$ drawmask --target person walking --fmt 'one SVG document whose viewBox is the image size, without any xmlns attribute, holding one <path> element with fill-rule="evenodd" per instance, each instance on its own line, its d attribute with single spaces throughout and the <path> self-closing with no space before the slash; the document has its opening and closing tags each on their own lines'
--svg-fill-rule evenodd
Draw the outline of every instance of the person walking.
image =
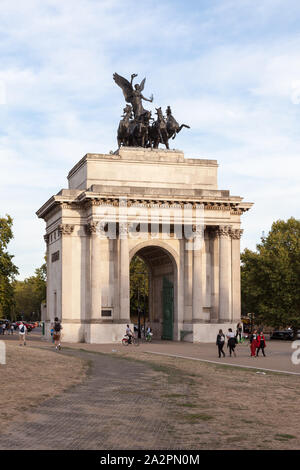
<svg viewBox="0 0 300 470">
<path fill-rule="evenodd" d="M 59 317 L 55 317 L 53 327 L 53 338 L 56 349 L 56 350 L 60 350 L 61 348 L 61 341 L 60 343 L 61 337 L 61 332 L 62 328 L 61 323 L 58 318 Z"/>
<path fill-rule="evenodd" d="M 225 336 L 222 330 L 221 328 L 217 336 L 216 344 L 218 347 L 218 353 L 220 359 L 222 353 L 224 358 L 225 357 L 225 353 L 224 353 L 223 349 L 225 342 Z"/>
<path fill-rule="evenodd" d="M 2 328 L 2 334 L 5 335 L 6 327 L 6 323 L 3 323 Z"/>
<path fill-rule="evenodd" d="M 264 350 L 266 346 L 265 338 L 263 332 L 264 331 L 261 331 L 257 338 L 257 346 L 256 357 L 258 357 L 260 349 L 261 351 L 262 349 L 262 353 L 265 358 L 265 354 Z"/>
<path fill-rule="evenodd" d="M 13 323 L 11 323 L 10 328 L 10 334 L 13 335 L 14 331 L 14 327 Z"/>
<path fill-rule="evenodd" d="M 22 345 L 26 346 L 26 333 L 27 329 L 24 323 L 21 320 L 19 327 L 19 345 L 22 346 Z"/>
<path fill-rule="evenodd" d="M 232 352 L 234 355 L 235 358 L 236 356 L 235 350 L 236 344 L 236 340 L 237 342 L 235 335 L 230 327 L 228 330 L 227 336 L 226 334 L 228 341 L 227 346 L 229 349 L 230 357 L 232 357 Z"/>
<path fill-rule="evenodd" d="M 250 338 L 250 345 L 251 357 L 256 357 L 257 339 L 257 330 L 255 330 L 251 333 Z"/>
<path fill-rule="evenodd" d="M 236 336 L 238 341 L 238 336 L 239 338 L 240 343 L 242 339 L 242 332 L 243 328 L 241 323 L 239 322 L 237 325 L 237 329 Z"/>
</svg>

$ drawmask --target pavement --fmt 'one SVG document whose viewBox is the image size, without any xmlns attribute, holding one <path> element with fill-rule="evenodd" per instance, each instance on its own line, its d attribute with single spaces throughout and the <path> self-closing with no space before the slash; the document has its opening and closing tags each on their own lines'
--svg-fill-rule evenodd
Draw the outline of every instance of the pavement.
<svg viewBox="0 0 300 470">
<path fill-rule="evenodd" d="M 151 354 L 158 354 L 185 358 L 188 359 L 240 367 L 247 368 L 251 368 L 300 375 L 300 364 L 294 364 L 292 361 L 292 355 L 296 350 L 292 348 L 293 342 L 289 341 L 272 340 L 266 341 L 266 346 L 265 351 L 266 357 L 262 356 L 261 351 L 259 357 L 250 357 L 250 350 L 248 342 L 238 345 L 236 349 L 236 357 L 230 357 L 225 346 L 224 350 L 226 354 L 226 358 L 219 359 L 216 345 L 211 343 L 195 343 L 154 340 L 150 343 L 146 342 L 142 339 L 138 348 L 132 345 L 124 346 L 120 343 L 95 344 L 79 343 L 65 343 L 62 338 L 62 346 L 77 350 L 92 351 L 111 354 L 117 352 L 123 353 L 127 348 L 131 348 L 131 352 L 138 357 L 140 352 L 145 352 Z M 28 344 L 32 341 L 35 343 L 41 341 L 41 331 L 38 329 L 32 331 L 27 337 Z M 1 335 L 0 339 L 11 340 L 18 340 L 18 335 Z M 299 351 L 299 360 L 300 358 L 300 350 Z M 300 342 L 298 348 L 300 349 Z"/>
<path fill-rule="evenodd" d="M 72 388 L 61 395 L 47 400 L 24 414 L 23 422 L 13 422 L 5 429 L 0 429 L 0 450 L 9 449 L 37 449 L 54 450 L 95 449 L 111 450 L 118 449 L 181 449 L 181 444 L 172 433 L 167 403 L 165 398 L 167 385 L 159 371 L 153 370 L 149 364 L 122 359 L 117 353 L 129 353 L 138 359 L 141 353 L 165 355 L 175 357 L 183 357 L 192 361 L 201 361 L 240 367 L 252 367 L 256 369 L 278 371 L 284 373 L 300 374 L 300 365 L 294 365 L 291 360 L 292 349 L 291 342 L 268 341 L 266 351 L 267 357 L 250 358 L 248 344 L 237 345 L 237 358 L 218 359 L 216 346 L 212 344 L 195 344 L 180 342 L 154 341 L 150 343 L 141 343 L 138 347 L 119 344 L 63 344 L 63 349 L 59 354 L 76 356 L 89 361 L 91 365 L 90 373 L 83 383 Z M 48 347 L 52 344 L 41 340 L 40 333 L 31 333 L 27 339 L 27 346 Z M 18 341 L 17 336 L 6 335 L 3 339 L 10 341 Z"/>
<path fill-rule="evenodd" d="M 82 383 L 59 396 L 48 400 L 36 407 L 25 413 L 22 422 L 14 422 L 5 429 L 0 429 L 0 450 L 70 450 L 157 449 L 180 449 L 180 444 L 168 433 L 169 425 L 165 402 L 158 387 L 157 393 L 153 393 L 153 385 L 161 383 L 161 374 L 152 370 L 150 366 L 139 363 L 133 363 L 120 358 L 78 351 L 62 351 L 61 354 L 76 356 L 91 361 L 91 370 L 86 380 Z"/>
<path fill-rule="evenodd" d="M 165 341 L 141 342 L 138 348 L 132 345 L 124 346 L 121 344 L 82 344 L 64 343 L 64 345 L 72 348 L 105 353 L 120 352 L 124 352 L 124 348 L 131 348 L 131 352 L 138 357 L 140 352 L 145 352 L 151 354 L 157 354 L 215 363 L 246 368 L 251 368 L 300 375 L 300 365 L 293 364 L 292 359 L 292 354 L 296 351 L 292 347 L 292 342 L 288 341 L 279 341 L 274 340 L 266 342 L 267 346 L 265 350 L 266 357 L 262 356 L 261 351 L 259 357 L 250 357 L 250 350 L 248 342 L 240 344 L 236 347 L 236 357 L 230 357 L 225 346 L 224 350 L 227 357 L 219 359 L 216 345 L 209 343 L 193 344 L 195 343 Z"/>
</svg>

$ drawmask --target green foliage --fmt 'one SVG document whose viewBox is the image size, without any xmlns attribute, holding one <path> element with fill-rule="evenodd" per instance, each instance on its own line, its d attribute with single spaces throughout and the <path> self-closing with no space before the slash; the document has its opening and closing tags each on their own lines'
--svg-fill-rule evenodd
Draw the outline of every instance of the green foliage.
<svg viewBox="0 0 300 470">
<path fill-rule="evenodd" d="M 140 307 L 142 313 L 144 310 L 144 305 L 145 307 L 146 318 L 148 315 L 148 299 L 149 291 L 148 274 L 148 270 L 146 265 L 142 259 L 136 256 L 132 259 L 130 266 L 130 307 L 131 317 L 137 319 L 138 311 L 138 307 Z"/>
<path fill-rule="evenodd" d="M 273 223 L 271 230 L 266 238 L 261 238 L 261 243 L 257 245 L 257 252 L 253 252 L 247 249 L 241 254 L 242 311 L 245 314 L 254 311 L 256 321 L 275 327 L 282 327 L 291 326 L 295 328 L 300 328 L 300 221 L 293 218 L 286 221 L 279 220 Z"/>
<path fill-rule="evenodd" d="M 23 317 L 26 320 L 40 320 L 40 308 L 42 302 L 46 301 L 46 262 L 40 268 L 35 269 L 35 276 L 28 277 L 23 281 L 14 281 L 15 307 L 15 313 L 17 318 Z"/>
<path fill-rule="evenodd" d="M 0 218 L 0 318 L 9 317 L 14 307 L 14 293 L 12 283 L 15 277 L 18 273 L 18 269 L 13 262 L 13 255 L 8 254 L 7 247 L 13 236 L 12 228 L 13 222 L 12 218 L 8 215 L 5 217 Z"/>
</svg>

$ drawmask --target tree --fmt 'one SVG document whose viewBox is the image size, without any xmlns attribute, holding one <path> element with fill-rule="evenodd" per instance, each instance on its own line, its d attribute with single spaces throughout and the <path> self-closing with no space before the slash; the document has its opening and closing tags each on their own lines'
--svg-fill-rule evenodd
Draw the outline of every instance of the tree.
<svg viewBox="0 0 300 470">
<path fill-rule="evenodd" d="M 46 262 L 40 268 L 35 269 L 35 276 L 28 277 L 23 281 L 15 281 L 14 284 L 15 306 L 15 311 L 18 318 L 22 317 L 26 320 L 40 320 L 40 313 L 41 303 L 46 300 Z"/>
<path fill-rule="evenodd" d="M 13 311 L 14 303 L 14 292 L 12 284 L 18 272 L 18 268 L 13 263 L 13 257 L 7 250 L 8 245 L 13 236 L 12 228 L 13 222 L 12 218 L 8 215 L 5 217 L 0 218 L 0 317 L 9 317 Z"/>
<path fill-rule="evenodd" d="M 136 256 L 132 260 L 130 266 L 130 311 L 137 319 L 138 315 L 138 306 L 141 310 L 142 313 L 145 308 L 146 318 L 148 315 L 148 296 L 149 292 L 148 281 L 148 270 L 146 265 L 142 259 Z"/>
<path fill-rule="evenodd" d="M 274 222 L 268 236 L 261 239 L 261 243 L 257 245 L 257 253 L 247 249 L 241 254 L 242 313 L 254 312 L 256 323 L 260 322 L 277 328 L 290 326 L 295 329 L 300 328 L 300 221 L 290 217 L 287 221 L 279 220 Z"/>
</svg>

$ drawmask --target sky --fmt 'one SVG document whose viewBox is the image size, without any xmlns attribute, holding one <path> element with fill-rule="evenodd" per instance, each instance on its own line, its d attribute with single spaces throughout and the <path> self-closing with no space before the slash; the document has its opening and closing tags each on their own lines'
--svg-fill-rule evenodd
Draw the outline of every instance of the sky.
<svg viewBox="0 0 300 470">
<path fill-rule="evenodd" d="M 274 220 L 299 217 L 300 183 L 300 3 L 296 0 L 155 0 L 138 2 L 130 0 L 0 0 L 0 215 L 10 214 L 14 220 L 14 238 L 8 247 L 20 272 L 19 279 L 32 275 L 43 262 L 45 223 L 34 214 L 51 196 L 67 186 L 67 172 L 87 153 L 108 153 L 116 148 L 116 133 L 124 102 L 122 93 L 111 78 L 114 72 L 129 78 L 132 73 L 138 73 L 138 79 L 146 78 L 144 96 L 154 95 L 154 103 L 146 108 L 170 105 L 176 120 L 191 125 L 191 130 L 183 129 L 172 145 L 185 152 L 185 157 L 215 159 L 219 162 L 219 189 L 229 189 L 232 195 L 243 196 L 244 201 L 256 203 L 242 218 L 243 235 L 240 247 L 254 250 L 263 232 L 267 234 Z"/>
</svg>

